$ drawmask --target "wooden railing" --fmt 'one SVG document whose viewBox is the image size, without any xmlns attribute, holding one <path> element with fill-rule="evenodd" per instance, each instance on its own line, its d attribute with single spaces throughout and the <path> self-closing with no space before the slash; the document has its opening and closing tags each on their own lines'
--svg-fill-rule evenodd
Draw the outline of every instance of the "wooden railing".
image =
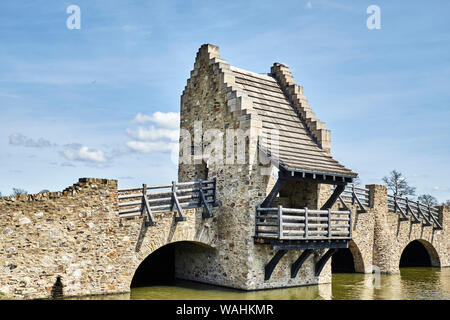
<svg viewBox="0 0 450 320">
<path fill-rule="evenodd" d="M 311 210 L 307 208 L 301 209 L 285 208 L 279 206 L 276 208 L 257 208 L 256 215 L 255 238 L 268 238 L 282 240 L 333 240 L 352 239 L 352 234 L 351 226 L 352 220 L 352 213 L 350 210 L 342 211 L 320 210 Z"/>
<path fill-rule="evenodd" d="M 432 226 L 436 229 L 443 229 L 439 221 L 439 209 L 419 202 L 410 200 L 407 198 L 398 197 L 393 195 L 388 195 L 388 210 L 392 212 L 400 214 L 403 220 L 412 220 L 412 223 L 421 223 L 426 226 Z"/>
<path fill-rule="evenodd" d="M 176 211 L 178 214 L 176 218 L 177 221 L 185 221 L 185 216 L 182 210 L 204 207 L 203 217 L 212 217 L 210 205 L 215 205 L 216 201 L 216 179 L 211 180 L 202 180 L 191 182 L 179 182 L 181 183 L 171 182 L 173 184 L 148 186 L 144 184 L 142 187 L 118 189 L 119 211 L 119 217 L 124 218 L 138 216 L 147 216 L 151 225 L 155 225 L 155 220 L 153 216 L 153 212 L 170 211 Z M 150 190 L 164 190 L 157 192 L 147 192 Z"/>
<path fill-rule="evenodd" d="M 346 208 L 346 203 L 354 205 L 357 204 L 360 208 L 359 212 L 365 213 L 370 204 L 370 194 L 369 189 L 357 187 L 353 184 L 351 185 L 347 185 L 345 189 L 340 196 L 339 199 Z"/>
</svg>

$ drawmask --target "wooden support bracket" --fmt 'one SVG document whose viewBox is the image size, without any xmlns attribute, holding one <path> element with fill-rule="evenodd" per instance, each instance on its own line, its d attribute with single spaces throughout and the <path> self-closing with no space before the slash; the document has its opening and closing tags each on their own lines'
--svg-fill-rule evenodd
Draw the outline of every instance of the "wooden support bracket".
<svg viewBox="0 0 450 320">
<path fill-rule="evenodd" d="M 205 218 L 209 218 L 213 217 L 212 211 L 211 210 L 207 202 L 204 194 L 202 188 L 202 181 L 199 181 L 199 196 L 200 204 L 203 206 L 204 210 L 202 217 Z"/>
<path fill-rule="evenodd" d="M 184 215 L 180 204 L 177 197 L 176 192 L 177 190 L 175 181 L 173 181 L 172 184 L 172 196 L 171 194 L 172 201 L 171 206 L 171 210 L 172 212 L 175 206 L 176 209 L 178 214 L 179 215 L 175 217 L 175 221 L 177 222 L 182 221 L 186 221 L 186 217 Z"/>
<path fill-rule="evenodd" d="M 411 223 L 415 224 L 416 223 L 420 223 L 420 221 L 413 211 L 409 204 L 409 201 L 407 197 L 406 200 L 406 214 L 410 213 L 414 220 L 415 221 L 411 221 Z"/>
<path fill-rule="evenodd" d="M 352 199 L 355 199 L 358 204 L 360 208 L 359 214 L 360 213 L 367 213 L 367 210 L 361 202 L 356 193 L 354 192 L 356 191 L 353 191 L 353 195 Z"/>
<path fill-rule="evenodd" d="M 278 250 L 276 253 L 265 267 L 265 281 L 269 280 L 274 269 L 279 262 L 282 257 L 287 253 L 287 250 Z"/>
<path fill-rule="evenodd" d="M 430 206 L 428 204 L 428 211 L 429 215 L 432 219 L 434 221 L 435 225 L 433 228 L 434 229 L 442 230 L 443 229 L 439 222 L 435 219 L 434 215 L 432 214 Z"/>
<path fill-rule="evenodd" d="M 421 211 L 420 205 L 421 204 L 417 203 L 417 207 L 418 211 L 417 209 L 419 216 L 420 216 L 424 219 L 426 223 L 422 225 L 426 226 L 430 226 L 432 225 L 430 221 L 425 215 L 422 210 Z"/>
<path fill-rule="evenodd" d="M 407 216 L 403 211 L 399 205 L 398 206 L 397 198 L 398 197 L 394 196 L 394 212 L 396 213 L 398 209 L 402 217 L 398 218 L 402 221 L 404 221 L 409 220 Z"/>
<path fill-rule="evenodd" d="M 338 249 L 329 249 L 320 259 L 317 263 L 315 267 L 315 275 L 316 277 L 320 276 L 320 274 L 323 268 L 327 262 L 332 256 L 333 254 L 337 252 Z"/>
<path fill-rule="evenodd" d="M 295 278 L 297 276 L 298 272 L 306 260 L 313 252 L 313 250 L 309 249 L 305 249 L 307 250 L 304 250 L 297 260 L 292 264 L 291 269 L 291 278 Z"/>
<path fill-rule="evenodd" d="M 286 183 L 287 182 L 286 179 L 281 178 L 279 177 L 276 182 L 272 190 L 271 190 L 269 194 L 260 206 L 261 208 L 269 207 L 281 189 Z"/>
<path fill-rule="evenodd" d="M 341 194 L 345 189 L 345 185 L 337 185 L 332 194 L 325 204 L 322 206 L 321 210 L 326 210 L 332 207 Z"/>
<path fill-rule="evenodd" d="M 142 193 L 143 193 L 142 199 L 141 212 L 141 216 L 144 216 L 145 225 L 148 226 L 155 226 L 156 222 L 152 214 L 152 212 L 148 202 L 147 195 L 147 185 L 143 183 L 143 189 Z"/>
</svg>

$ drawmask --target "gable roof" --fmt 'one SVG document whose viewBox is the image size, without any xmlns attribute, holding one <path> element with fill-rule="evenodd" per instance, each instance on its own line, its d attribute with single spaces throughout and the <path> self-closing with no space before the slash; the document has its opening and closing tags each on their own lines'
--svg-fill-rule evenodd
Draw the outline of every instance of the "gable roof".
<svg viewBox="0 0 450 320">
<path fill-rule="evenodd" d="M 301 172 L 322 175 L 329 175 L 347 178 L 354 178 L 358 174 L 343 166 L 330 155 L 327 149 L 322 147 L 313 133 L 318 132 L 311 128 L 311 119 L 305 120 L 292 101 L 294 97 L 290 97 L 281 83 L 275 78 L 274 74 L 259 74 L 235 67 L 230 66 L 230 70 L 235 78 L 235 86 L 244 92 L 253 101 L 253 108 L 262 120 L 263 135 L 269 138 L 273 128 L 279 131 L 279 149 L 276 155 L 270 154 L 270 139 L 260 140 L 259 147 L 271 160 L 279 164 L 283 169 L 293 172 Z M 307 114 L 313 114 L 306 102 Z M 313 119 L 315 126 L 320 121 Z"/>
</svg>

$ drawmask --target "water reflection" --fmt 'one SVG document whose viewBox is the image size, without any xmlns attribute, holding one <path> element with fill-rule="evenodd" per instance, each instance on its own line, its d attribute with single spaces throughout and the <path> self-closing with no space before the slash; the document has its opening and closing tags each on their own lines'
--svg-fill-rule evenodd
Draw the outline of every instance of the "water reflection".
<svg viewBox="0 0 450 320">
<path fill-rule="evenodd" d="M 249 292 L 185 281 L 178 280 L 169 286 L 156 286 L 137 288 L 133 288 L 130 294 L 89 297 L 82 299 L 161 300 L 220 300 L 224 299 L 239 300 L 336 300 L 392 300 L 415 299 L 450 300 L 450 268 L 402 268 L 400 274 L 394 275 L 379 275 L 380 279 L 374 279 L 375 275 L 369 274 L 333 274 L 332 284 L 325 284 L 303 287 L 255 291 Z"/>
</svg>

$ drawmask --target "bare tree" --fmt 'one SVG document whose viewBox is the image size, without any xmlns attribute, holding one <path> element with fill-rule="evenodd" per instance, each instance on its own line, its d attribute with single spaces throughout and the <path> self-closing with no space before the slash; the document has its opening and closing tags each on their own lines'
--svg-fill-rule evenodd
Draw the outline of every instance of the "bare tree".
<svg viewBox="0 0 450 320">
<path fill-rule="evenodd" d="M 426 205 L 433 206 L 439 205 L 437 199 L 433 196 L 429 194 L 423 194 L 418 197 L 418 201 Z"/>
<path fill-rule="evenodd" d="M 385 176 L 382 180 L 386 185 L 388 189 L 392 191 L 394 195 L 401 197 L 402 196 L 415 195 L 415 190 L 416 188 L 409 185 L 406 179 L 401 173 L 394 169 L 394 170 L 391 171 L 389 176 Z"/>
<path fill-rule="evenodd" d="M 447 200 L 443 202 L 442 205 L 449 206 L 450 206 L 450 200 Z"/>
<path fill-rule="evenodd" d="M 352 183 L 356 186 L 361 186 L 361 179 L 359 177 L 358 175 L 358 177 L 354 178 Z"/>
<path fill-rule="evenodd" d="M 13 188 L 13 194 L 11 195 L 15 196 L 20 195 L 25 195 L 29 193 L 26 190 L 18 188 Z"/>
</svg>

